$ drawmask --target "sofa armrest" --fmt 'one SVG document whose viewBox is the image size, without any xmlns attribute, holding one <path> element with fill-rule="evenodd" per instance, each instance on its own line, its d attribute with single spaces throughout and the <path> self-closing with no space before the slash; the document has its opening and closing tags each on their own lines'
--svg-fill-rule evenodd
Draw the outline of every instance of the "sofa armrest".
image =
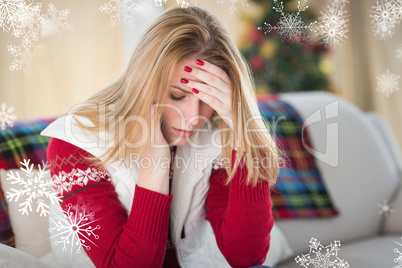
<svg viewBox="0 0 402 268">
<path fill-rule="evenodd" d="M 400 181 L 398 187 L 396 187 L 391 199 L 386 201 L 392 204 L 392 212 L 384 219 L 383 232 L 386 233 L 402 233 L 402 167 L 402 159 L 399 145 L 392 131 L 388 125 L 378 113 L 370 112 L 366 114 L 368 119 L 378 132 L 384 142 L 384 144 L 391 155 L 398 170 Z"/>
</svg>

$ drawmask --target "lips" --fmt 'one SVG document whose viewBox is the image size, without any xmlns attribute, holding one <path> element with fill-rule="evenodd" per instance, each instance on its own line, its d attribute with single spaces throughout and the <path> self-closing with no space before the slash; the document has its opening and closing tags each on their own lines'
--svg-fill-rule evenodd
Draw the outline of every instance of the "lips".
<svg viewBox="0 0 402 268">
<path fill-rule="evenodd" d="M 176 132 L 178 135 L 178 136 L 187 138 L 192 136 L 195 132 L 196 131 L 186 131 L 174 128 Z"/>
</svg>

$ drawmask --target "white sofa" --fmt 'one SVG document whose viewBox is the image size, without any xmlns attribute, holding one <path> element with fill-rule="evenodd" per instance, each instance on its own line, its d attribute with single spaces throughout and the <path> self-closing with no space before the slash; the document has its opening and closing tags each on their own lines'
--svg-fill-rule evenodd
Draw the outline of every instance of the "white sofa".
<svg viewBox="0 0 402 268">
<path fill-rule="evenodd" d="M 320 111 L 322 120 L 308 125 L 312 145 L 320 152 L 324 154 L 327 144 L 338 144 L 339 152 L 331 151 L 332 156 L 320 157 L 316 158 L 317 165 L 334 204 L 340 215 L 326 219 L 277 220 L 276 224 L 285 235 L 290 246 L 294 251 L 294 255 L 276 266 L 276 268 L 289 268 L 304 267 L 296 262 L 295 257 L 305 255 L 316 258 L 315 254 L 310 253 L 309 243 L 312 238 L 318 239 L 325 248 L 335 241 L 340 241 L 340 249 L 337 253 L 337 257 L 347 262 L 350 267 L 363 268 L 383 268 L 402 267 L 402 256 L 397 251 L 402 252 L 402 247 L 396 243 L 402 244 L 402 192 L 401 188 L 402 168 L 402 162 L 398 145 L 390 129 L 376 113 L 364 113 L 353 105 L 332 94 L 321 92 L 311 92 L 307 93 L 288 93 L 279 95 L 281 99 L 293 105 L 305 120 Z M 388 202 L 393 204 L 391 213 L 381 213 L 380 205 Z M 339 161 L 335 166 L 331 161 L 337 152 Z M 338 135 L 327 135 L 327 130 L 335 131 L 338 126 Z M 327 266 L 329 267 L 349 267 L 346 266 Z M 308 267 L 328 267 L 323 266 L 305 266 Z"/>
<path fill-rule="evenodd" d="M 399 264 L 393 262 L 401 256 L 395 249 L 402 253 L 402 246 L 394 242 L 402 243 L 402 197 L 401 182 L 402 166 L 397 143 L 389 128 L 376 113 L 364 113 L 353 105 L 332 94 L 323 92 L 281 93 L 279 98 L 294 106 L 302 116 L 309 131 L 312 144 L 315 149 L 316 162 L 335 207 L 339 210 L 339 215 L 331 218 L 323 219 L 299 219 L 277 220 L 276 225 L 282 232 L 293 251 L 293 255 L 289 256 L 289 250 L 285 250 L 282 234 L 273 234 L 271 250 L 272 261 L 286 258 L 274 268 L 318 267 L 389 268 L 402 268 L 402 255 Z M 31 249 L 21 243 L 19 248 L 39 258 L 46 254 L 50 249 L 47 220 L 36 217 L 35 224 L 30 220 L 13 220 L 26 224 L 13 229 L 18 230 L 19 239 L 39 233 L 39 225 L 46 234 L 42 235 L 46 243 L 30 245 Z M 46 267 L 43 262 L 38 262 L 32 256 L 22 253 L 17 250 L 0 245 L 0 267 Z M 309 256 L 312 262 L 317 256 L 310 252 L 309 243 L 315 239 L 324 247 L 340 242 L 336 256 L 332 256 L 330 260 L 344 260 L 344 266 L 307 265 Z M 380 207 L 385 201 L 393 204 L 391 212 L 387 215 L 380 213 Z M 295 261 L 297 256 L 306 258 L 305 267 Z M 320 252 L 324 254 L 326 247 Z"/>
</svg>

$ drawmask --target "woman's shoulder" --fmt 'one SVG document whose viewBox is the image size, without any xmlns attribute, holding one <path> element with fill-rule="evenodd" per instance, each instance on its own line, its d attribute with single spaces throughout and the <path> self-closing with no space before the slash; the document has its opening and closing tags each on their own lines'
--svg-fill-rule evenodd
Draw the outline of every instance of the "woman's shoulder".
<svg viewBox="0 0 402 268">
<path fill-rule="evenodd" d="M 87 154 L 85 150 L 82 149 L 77 146 L 63 140 L 53 137 L 51 137 L 49 141 L 47 149 L 48 157 L 51 156 L 63 156 L 70 155 Z"/>
<path fill-rule="evenodd" d="M 67 168 L 78 168 L 85 169 L 91 166 L 94 161 L 89 160 L 89 158 L 96 159 L 96 157 L 88 152 L 72 144 L 62 140 L 52 137 L 49 142 L 47 150 L 47 158 L 49 167 L 61 169 L 64 167 Z"/>
<path fill-rule="evenodd" d="M 85 128 L 85 126 L 91 127 L 95 125 L 88 119 L 83 117 L 78 117 L 74 115 L 66 115 L 61 117 L 60 117 L 53 122 L 41 132 L 41 136 L 46 136 L 51 138 L 48 148 L 48 154 L 54 152 L 63 154 L 80 153 L 86 152 L 96 157 L 102 156 L 111 145 L 105 143 L 105 137 L 108 137 L 105 132 L 95 132 Z M 83 124 L 83 127 L 77 124 L 76 120 Z"/>
</svg>

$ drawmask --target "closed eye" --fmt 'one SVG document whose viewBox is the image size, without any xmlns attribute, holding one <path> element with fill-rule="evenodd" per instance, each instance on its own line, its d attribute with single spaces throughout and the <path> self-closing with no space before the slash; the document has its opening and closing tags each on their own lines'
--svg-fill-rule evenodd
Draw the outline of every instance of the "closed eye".
<svg viewBox="0 0 402 268">
<path fill-rule="evenodd" d="M 178 97 L 170 93 L 170 98 L 175 101 L 178 101 L 183 99 L 184 97 L 185 96 Z"/>
</svg>

